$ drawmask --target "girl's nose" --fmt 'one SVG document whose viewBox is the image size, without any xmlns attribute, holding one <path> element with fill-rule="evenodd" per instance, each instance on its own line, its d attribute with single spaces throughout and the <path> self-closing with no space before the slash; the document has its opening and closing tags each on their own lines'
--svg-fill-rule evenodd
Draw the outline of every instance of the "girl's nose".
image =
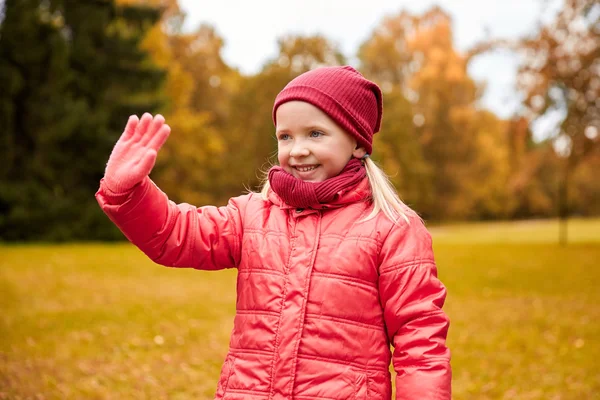
<svg viewBox="0 0 600 400">
<path fill-rule="evenodd" d="M 290 157 L 304 157 L 309 155 L 309 150 L 302 139 L 297 141 L 295 141 L 291 149 L 290 153 Z"/>
</svg>

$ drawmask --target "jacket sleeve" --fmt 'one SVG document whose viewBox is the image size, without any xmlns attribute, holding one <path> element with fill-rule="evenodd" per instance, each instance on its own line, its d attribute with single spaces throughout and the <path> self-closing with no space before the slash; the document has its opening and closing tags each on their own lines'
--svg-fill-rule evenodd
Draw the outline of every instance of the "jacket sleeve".
<svg viewBox="0 0 600 400">
<path fill-rule="evenodd" d="M 388 336 L 393 346 L 393 365 L 396 372 L 396 400 L 451 400 L 451 378 L 450 353 L 445 343 L 450 321 L 442 309 L 446 296 L 446 289 L 437 277 L 437 272 L 433 255 L 431 236 L 418 216 L 412 215 L 408 224 L 400 220 L 385 240 L 380 255 L 379 285 L 380 295 Z"/>
<path fill-rule="evenodd" d="M 236 267 L 239 263 L 242 226 L 242 215 L 249 195 L 231 199 L 226 207 L 207 206 L 198 208 L 184 203 L 178 205 L 171 201 L 167 197 L 147 176 L 143 181 L 125 194 L 116 194 L 110 191 L 101 179 L 100 187 L 95 196 L 101 208 L 126 237 L 156 263 L 172 267 L 188 267 L 207 270 L 213 270 Z"/>
</svg>

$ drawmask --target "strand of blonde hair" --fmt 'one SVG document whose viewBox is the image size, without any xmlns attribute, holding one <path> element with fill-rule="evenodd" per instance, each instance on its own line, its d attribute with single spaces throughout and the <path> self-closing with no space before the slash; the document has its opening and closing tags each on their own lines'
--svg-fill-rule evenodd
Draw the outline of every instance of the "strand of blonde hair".
<svg viewBox="0 0 600 400">
<path fill-rule="evenodd" d="M 369 156 L 364 161 L 365 168 L 371 189 L 373 208 L 371 212 L 364 220 L 370 219 L 376 216 L 379 212 L 383 212 L 392 222 L 397 222 L 400 217 L 410 224 L 410 222 L 405 212 L 407 206 L 400 199 L 394 187 L 385 173 Z"/>
</svg>

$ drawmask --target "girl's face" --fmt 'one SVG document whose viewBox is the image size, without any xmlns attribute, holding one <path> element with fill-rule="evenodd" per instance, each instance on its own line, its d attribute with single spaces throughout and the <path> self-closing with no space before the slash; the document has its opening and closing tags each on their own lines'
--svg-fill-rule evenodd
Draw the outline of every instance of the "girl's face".
<svg viewBox="0 0 600 400">
<path fill-rule="evenodd" d="M 279 164 L 285 171 L 302 180 L 313 182 L 320 182 L 339 174 L 352 157 L 361 158 L 366 152 L 363 147 L 357 148 L 357 141 L 339 126 L 321 110 L 309 103 L 300 101 L 290 101 L 279 106 L 276 112 L 276 135 L 278 142 L 278 158 Z"/>
</svg>

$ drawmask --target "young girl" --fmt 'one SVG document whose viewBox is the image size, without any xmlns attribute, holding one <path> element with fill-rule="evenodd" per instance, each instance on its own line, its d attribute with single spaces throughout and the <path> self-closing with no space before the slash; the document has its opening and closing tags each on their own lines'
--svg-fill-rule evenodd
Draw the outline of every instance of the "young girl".
<svg viewBox="0 0 600 400">
<path fill-rule="evenodd" d="M 261 194 L 252 193 L 231 199 L 226 207 L 198 207 L 170 202 L 148 177 L 160 148 L 171 132 L 161 116 L 131 117 L 109 160 L 96 197 L 103 210 L 126 236 L 155 262 L 168 266 L 214 270 L 237 267 L 237 309 L 228 352 L 218 382 L 216 399 L 391 399 L 390 360 L 396 371 L 396 398 L 409 400 L 450 400 L 451 375 L 449 351 L 445 344 L 449 321 L 442 309 L 447 292 L 437 277 L 430 236 L 419 217 L 399 200 L 383 172 L 370 160 L 373 134 L 379 130 L 382 114 L 382 95 L 378 86 L 350 67 L 322 67 L 296 77 L 277 96 L 272 113 L 278 142 L 278 165 L 271 168 Z"/>
</svg>

